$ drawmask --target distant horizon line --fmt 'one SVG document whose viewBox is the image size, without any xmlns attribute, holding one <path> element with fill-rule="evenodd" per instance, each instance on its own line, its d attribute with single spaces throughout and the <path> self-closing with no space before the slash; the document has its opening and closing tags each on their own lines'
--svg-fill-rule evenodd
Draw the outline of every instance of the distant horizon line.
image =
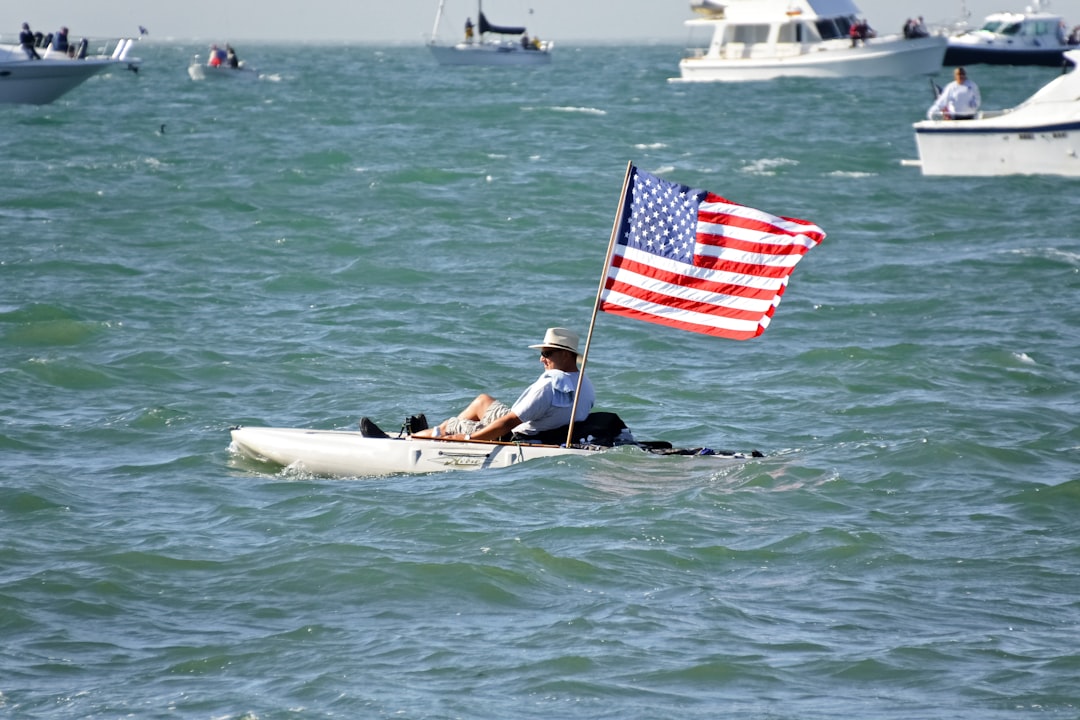
<svg viewBox="0 0 1080 720">
<path fill-rule="evenodd" d="M 118 35 L 114 36 L 86 35 L 89 40 L 113 39 L 123 37 L 131 37 L 141 44 L 151 45 L 155 44 L 170 45 L 198 43 L 220 43 L 224 42 L 237 43 L 295 45 L 358 45 L 391 47 L 416 45 L 425 46 L 429 43 L 429 37 L 425 35 L 415 39 L 393 39 L 374 40 L 347 38 L 324 38 L 300 39 L 294 38 L 206 36 L 202 37 L 162 37 Z M 576 37 L 561 39 L 556 37 L 551 39 L 557 44 L 568 43 L 588 45 L 681 45 L 686 43 L 677 38 L 635 37 L 605 39 Z"/>
</svg>

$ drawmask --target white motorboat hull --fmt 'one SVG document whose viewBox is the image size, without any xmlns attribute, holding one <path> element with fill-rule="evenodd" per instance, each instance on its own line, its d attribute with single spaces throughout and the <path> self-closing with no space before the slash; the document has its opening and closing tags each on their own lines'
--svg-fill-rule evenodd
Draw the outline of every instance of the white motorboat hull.
<svg viewBox="0 0 1080 720">
<path fill-rule="evenodd" d="M 71 59 L 60 55 L 51 55 L 40 60 L 27 60 L 20 46 L 0 46 L 0 103 L 32 104 L 39 105 L 50 103 L 77 87 L 93 76 L 103 71 L 127 63 L 106 58 Z"/>
<path fill-rule="evenodd" d="M 189 77 L 193 80 L 200 81 L 209 79 L 242 80 L 253 81 L 258 79 L 258 72 L 254 69 L 243 66 L 236 68 L 225 66 L 210 66 L 204 63 L 194 62 L 188 66 Z"/>
<path fill-rule="evenodd" d="M 484 42 L 486 43 L 461 43 L 451 46 L 431 43 L 427 46 L 438 63 L 445 66 L 537 66 L 551 64 L 551 43 L 543 43 L 540 49 L 525 49 L 520 44 Z"/>
<path fill-rule="evenodd" d="M 963 176 L 1052 175 L 1080 177 L 1080 120 L 1069 124 L 1023 127 L 1005 127 L 992 118 L 984 120 L 954 121 L 925 121 L 914 125 L 922 173 L 929 176 Z"/>
<path fill-rule="evenodd" d="M 261 427 L 232 428 L 230 449 L 243 456 L 261 462 L 267 462 L 311 475 L 333 477 L 362 477 L 507 467 L 535 459 L 555 457 L 589 457 L 605 452 L 607 448 L 588 449 L 541 445 L 476 441 L 451 441 L 423 438 L 369 438 L 356 431 Z M 713 463 L 743 463 L 747 455 L 710 453 L 703 454 Z"/>
<path fill-rule="evenodd" d="M 908 39 L 897 36 L 869 39 L 864 46 L 852 47 L 848 41 L 838 40 L 819 43 L 810 52 L 788 52 L 758 56 L 741 55 L 733 50 L 724 55 L 709 54 L 685 58 L 679 62 L 680 77 L 671 79 L 678 82 L 735 82 L 772 80 L 783 77 L 819 78 L 904 76 L 936 73 L 941 68 L 947 41 L 943 36 Z"/>
<path fill-rule="evenodd" d="M 983 113 L 978 118 L 969 120 L 926 120 L 913 124 L 919 154 L 919 164 L 924 175 L 951 176 L 998 176 L 1024 174 L 1038 174 L 1080 177 L 1080 74 L 1075 70 L 1065 75 L 1059 75 L 1023 103 L 1009 110 Z M 1065 55 L 1074 65 L 1080 58 L 1080 50 L 1070 50 Z"/>
</svg>

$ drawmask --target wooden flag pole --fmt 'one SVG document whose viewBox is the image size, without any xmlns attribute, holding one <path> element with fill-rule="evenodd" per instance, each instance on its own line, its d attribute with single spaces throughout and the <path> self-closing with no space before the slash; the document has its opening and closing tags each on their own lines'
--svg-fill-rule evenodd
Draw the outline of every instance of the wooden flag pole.
<svg viewBox="0 0 1080 720">
<path fill-rule="evenodd" d="M 568 448 L 572 443 L 576 413 L 580 396 L 580 391 L 583 380 L 594 328 L 601 301 L 601 297 L 606 281 L 614 246 L 616 242 L 619 226 L 624 210 L 627 189 L 633 168 L 632 160 L 628 162 L 617 211 L 614 220 L 605 257 L 604 266 L 595 300 L 584 349 L 581 355 L 581 364 L 579 370 L 579 377 L 574 396 L 566 442 Z"/>
</svg>

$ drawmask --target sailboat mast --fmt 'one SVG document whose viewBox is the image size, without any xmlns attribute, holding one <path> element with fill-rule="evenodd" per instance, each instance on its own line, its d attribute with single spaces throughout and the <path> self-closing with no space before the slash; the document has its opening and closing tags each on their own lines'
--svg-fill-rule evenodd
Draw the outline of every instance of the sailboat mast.
<svg viewBox="0 0 1080 720">
<path fill-rule="evenodd" d="M 439 0 L 432 33 L 431 42 L 436 42 L 438 35 L 438 29 L 440 22 L 445 0 Z"/>
</svg>

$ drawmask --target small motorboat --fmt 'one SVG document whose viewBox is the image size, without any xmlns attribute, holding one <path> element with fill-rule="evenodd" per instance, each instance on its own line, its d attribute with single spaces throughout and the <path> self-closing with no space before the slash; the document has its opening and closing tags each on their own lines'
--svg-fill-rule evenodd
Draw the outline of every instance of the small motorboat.
<svg viewBox="0 0 1080 720">
<path fill-rule="evenodd" d="M 1029 10 L 1022 13 L 1000 12 L 988 15 L 979 29 L 958 32 L 949 37 L 943 63 L 950 66 L 957 66 L 977 64 L 1061 66 L 1064 60 L 1063 52 L 1077 45 L 1077 33 L 1068 34 L 1063 16 L 1040 11 L 1040 3 L 1036 0 Z"/>
<path fill-rule="evenodd" d="M 1038 174 L 1080 177 L 1080 74 L 1074 70 L 1059 75 L 1022 103 L 1010 109 L 995 111 L 982 111 L 973 119 L 955 121 L 938 117 L 913 124 L 919 155 L 918 165 L 924 175 L 961 176 L 996 176 L 1026 174 Z M 1065 56 L 1074 67 L 1080 60 L 1080 49 L 1066 51 Z"/>
<path fill-rule="evenodd" d="M 123 68 L 137 71 L 140 61 L 129 56 L 134 41 L 130 39 L 119 39 L 110 54 L 88 54 L 88 41 L 84 39 L 71 53 L 55 51 L 50 43 L 40 50 L 40 59 L 29 59 L 21 46 L 16 44 L 0 44 L 0 103 L 41 105 L 50 103 L 77 87 L 93 76 L 110 69 Z"/>
<path fill-rule="evenodd" d="M 939 35 L 904 37 L 901 33 L 877 37 L 862 20 L 860 11 L 852 0 L 692 0 L 691 7 L 696 16 L 684 23 L 692 30 L 703 29 L 711 34 L 708 47 L 694 47 L 679 63 L 680 77 L 670 79 L 677 82 L 724 82 L 769 80 L 782 77 L 863 77 L 932 74 L 941 68 L 947 38 Z"/>
<path fill-rule="evenodd" d="M 205 61 L 198 55 L 194 56 L 188 67 L 188 73 L 191 80 L 200 81 L 210 79 L 243 80 L 257 80 L 259 76 L 258 71 L 237 58 L 235 53 L 229 45 L 220 48 L 217 44 L 211 46 Z"/>
<path fill-rule="evenodd" d="M 193 80 L 198 81 L 219 79 L 228 80 L 254 81 L 258 79 L 259 75 L 257 70 L 244 66 L 233 68 L 225 66 L 213 66 L 200 62 L 197 56 L 188 68 L 189 77 Z"/>
<path fill-rule="evenodd" d="M 483 13 L 482 4 L 478 4 L 478 24 L 474 27 L 470 20 L 466 26 L 466 35 L 464 41 L 456 44 L 445 44 L 439 41 L 438 33 L 445 0 L 439 0 L 435 22 L 428 48 L 440 65 L 477 66 L 534 66 L 550 64 L 553 45 L 552 41 L 542 41 L 535 37 L 529 39 L 525 26 L 502 26 L 491 24 Z"/>
<path fill-rule="evenodd" d="M 590 431 L 570 446 L 522 441 L 505 442 L 452 440 L 409 436 L 403 432 L 397 437 L 368 437 L 356 430 L 327 430 L 269 427 L 236 427 L 231 429 L 231 451 L 243 457 L 315 476 L 338 477 L 365 477 L 507 467 L 531 460 L 555 457 L 589 457 L 616 449 L 624 449 L 656 455 L 693 455 L 707 457 L 710 463 L 736 464 L 761 455 L 755 451 L 750 453 L 719 452 L 708 448 L 675 449 L 667 442 L 637 442 L 625 433 L 618 438 L 593 436 Z"/>
</svg>

